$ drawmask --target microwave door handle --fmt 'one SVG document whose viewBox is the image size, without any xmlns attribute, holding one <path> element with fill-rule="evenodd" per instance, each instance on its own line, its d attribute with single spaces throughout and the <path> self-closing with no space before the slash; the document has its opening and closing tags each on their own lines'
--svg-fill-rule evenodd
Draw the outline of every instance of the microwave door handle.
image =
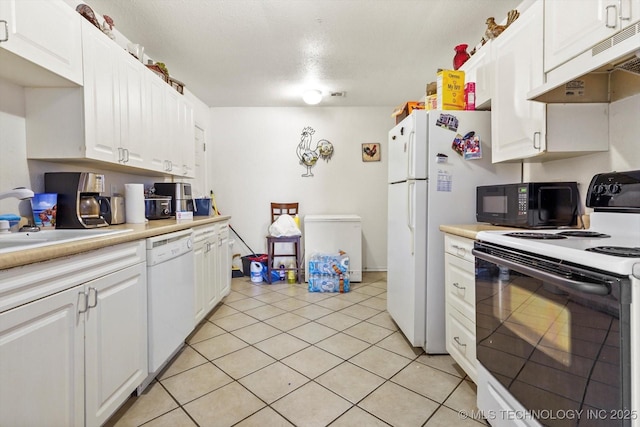
<svg viewBox="0 0 640 427">
<path fill-rule="evenodd" d="M 540 270 L 516 263 L 506 259 L 478 251 L 474 248 L 471 253 L 476 257 L 495 264 L 507 267 L 525 274 L 531 277 L 556 285 L 569 291 L 586 293 L 596 295 L 605 296 L 610 294 L 610 289 L 607 285 L 603 284 L 586 283 L 565 278 Z"/>
<path fill-rule="evenodd" d="M 415 240 L 414 235 L 415 227 L 413 222 L 414 214 L 415 187 L 415 182 L 410 180 L 407 184 L 407 225 L 410 231 L 410 241 L 411 255 L 414 255 L 415 251 Z"/>
</svg>

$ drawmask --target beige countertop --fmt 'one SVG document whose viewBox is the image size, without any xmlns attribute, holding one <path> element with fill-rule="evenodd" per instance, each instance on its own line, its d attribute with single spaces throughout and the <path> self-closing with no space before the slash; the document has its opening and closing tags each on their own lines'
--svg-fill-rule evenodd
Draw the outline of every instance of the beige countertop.
<svg viewBox="0 0 640 427">
<path fill-rule="evenodd" d="M 191 220 L 184 220 L 178 221 L 174 219 L 152 220 L 142 224 L 126 224 L 110 226 L 105 229 L 114 230 L 131 230 L 130 232 L 101 236 L 94 239 L 85 239 L 77 241 L 59 243 L 41 247 L 0 254 L 0 270 L 73 255 L 110 246 L 191 228 L 221 221 L 228 220 L 230 216 L 219 215 L 221 216 L 196 216 Z"/>
<path fill-rule="evenodd" d="M 450 225 L 444 224 L 439 226 L 439 229 L 444 232 L 447 233 L 475 240 L 478 232 L 483 231 L 489 231 L 512 230 L 515 228 L 511 227 L 497 226 L 486 223 L 476 223 L 474 224 L 468 224 Z"/>
</svg>

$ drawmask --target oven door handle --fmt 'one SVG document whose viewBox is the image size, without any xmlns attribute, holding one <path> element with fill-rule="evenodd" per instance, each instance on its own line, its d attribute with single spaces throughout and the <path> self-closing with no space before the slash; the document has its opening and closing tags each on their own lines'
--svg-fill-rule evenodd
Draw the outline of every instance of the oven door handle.
<svg viewBox="0 0 640 427">
<path fill-rule="evenodd" d="M 559 276 L 508 260 L 478 251 L 474 248 L 471 253 L 476 257 L 495 264 L 507 267 L 520 272 L 537 279 L 562 287 L 575 291 L 602 296 L 609 295 L 611 292 L 610 287 L 605 284 L 601 284 L 587 283 L 564 278 Z"/>
</svg>

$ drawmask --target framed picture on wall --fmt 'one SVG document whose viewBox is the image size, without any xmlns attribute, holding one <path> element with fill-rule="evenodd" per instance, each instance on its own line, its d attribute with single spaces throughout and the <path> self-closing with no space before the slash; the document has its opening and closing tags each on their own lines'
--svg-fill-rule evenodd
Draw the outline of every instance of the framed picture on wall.
<svg viewBox="0 0 640 427">
<path fill-rule="evenodd" d="M 373 162 L 380 161 L 381 152 L 380 143 L 362 143 L 362 161 L 367 162 Z"/>
</svg>

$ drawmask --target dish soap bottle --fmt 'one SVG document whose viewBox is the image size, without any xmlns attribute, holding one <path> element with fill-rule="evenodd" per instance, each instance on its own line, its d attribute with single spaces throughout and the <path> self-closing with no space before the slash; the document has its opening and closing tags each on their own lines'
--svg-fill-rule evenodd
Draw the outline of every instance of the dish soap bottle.
<svg viewBox="0 0 640 427">
<path fill-rule="evenodd" d="M 296 268 L 292 262 L 289 266 L 289 269 L 287 273 L 287 282 L 290 284 L 294 284 L 296 281 L 296 272 L 292 269 Z"/>
</svg>

